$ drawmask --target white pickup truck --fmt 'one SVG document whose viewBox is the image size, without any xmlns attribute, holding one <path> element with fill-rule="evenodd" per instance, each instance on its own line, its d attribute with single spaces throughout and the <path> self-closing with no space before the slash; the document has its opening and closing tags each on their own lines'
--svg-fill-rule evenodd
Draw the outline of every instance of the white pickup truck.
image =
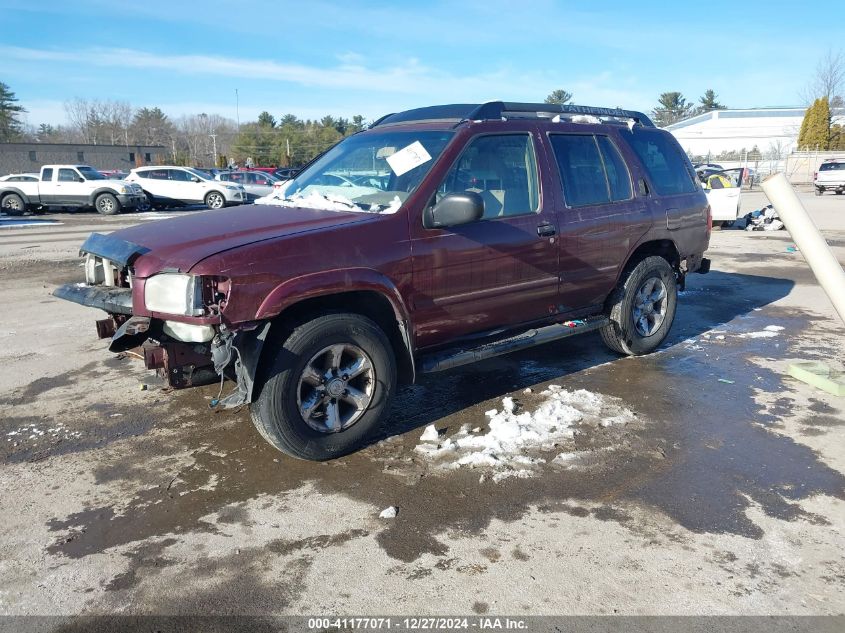
<svg viewBox="0 0 845 633">
<path fill-rule="evenodd" d="M 820 166 L 818 171 L 814 175 L 814 180 L 815 194 L 818 196 L 827 191 L 833 191 L 837 194 L 843 194 L 845 191 L 845 158 L 838 158 L 834 159 L 825 160 Z"/>
<path fill-rule="evenodd" d="M 0 209 L 8 215 L 19 215 L 29 210 L 34 211 L 53 206 L 59 207 L 92 208 L 105 215 L 113 215 L 125 210 L 145 207 L 146 199 L 140 186 L 126 181 L 108 179 L 88 165 L 46 165 L 41 168 L 39 181 L 10 181 L 0 182 Z"/>
</svg>

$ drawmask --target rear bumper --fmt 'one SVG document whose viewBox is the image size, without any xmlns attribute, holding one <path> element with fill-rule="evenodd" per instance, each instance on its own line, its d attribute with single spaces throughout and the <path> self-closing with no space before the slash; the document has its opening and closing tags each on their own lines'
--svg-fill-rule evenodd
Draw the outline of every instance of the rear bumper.
<svg viewBox="0 0 845 633">
<path fill-rule="evenodd" d="M 90 286 L 83 284 L 66 284 L 57 288 L 52 292 L 53 296 L 86 306 L 100 309 L 112 314 L 132 315 L 132 291 L 128 288 L 119 288 L 104 286 Z"/>
</svg>

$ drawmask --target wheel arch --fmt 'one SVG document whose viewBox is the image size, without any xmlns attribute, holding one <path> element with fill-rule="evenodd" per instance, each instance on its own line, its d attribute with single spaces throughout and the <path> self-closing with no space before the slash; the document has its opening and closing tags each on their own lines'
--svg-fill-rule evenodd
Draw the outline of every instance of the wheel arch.
<svg viewBox="0 0 845 633">
<path fill-rule="evenodd" d="M 370 318 L 384 331 L 394 350 L 400 382 L 413 383 L 415 379 L 415 369 L 411 333 L 411 322 L 400 293 L 396 287 L 382 274 L 370 269 L 358 269 L 354 271 L 337 271 L 298 278 L 277 286 L 266 298 L 255 315 L 257 320 L 271 320 L 270 337 L 283 337 L 287 330 L 313 316 L 330 312 L 351 312 Z M 338 272 L 342 273 L 341 278 L 336 277 Z"/>
<path fill-rule="evenodd" d="M 22 199 L 24 203 L 27 207 L 32 205 L 33 203 L 28 195 L 19 189 L 15 187 L 7 187 L 0 188 L 0 201 L 8 195 L 12 194 L 17 195 Z"/>
<path fill-rule="evenodd" d="M 631 252 L 627 259 L 625 264 L 620 270 L 618 281 L 623 276 L 624 272 L 635 266 L 641 261 L 647 257 L 652 256 L 660 256 L 667 260 L 677 273 L 680 269 L 681 257 L 676 245 L 671 239 L 659 239 L 641 243 Z"/>
<path fill-rule="evenodd" d="M 110 194 L 117 199 L 118 193 L 117 191 L 110 187 L 102 187 L 95 190 L 89 195 L 89 199 L 88 201 L 90 206 L 94 206 L 97 198 L 103 194 Z"/>
</svg>

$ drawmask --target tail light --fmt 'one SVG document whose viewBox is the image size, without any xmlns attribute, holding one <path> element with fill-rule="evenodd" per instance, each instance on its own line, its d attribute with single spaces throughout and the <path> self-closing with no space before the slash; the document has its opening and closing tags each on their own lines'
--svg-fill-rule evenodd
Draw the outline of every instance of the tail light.
<svg viewBox="0 0 845 633">
<path fill-rule="evenodd" d="M 818 176 L 818 172 L 814 172 L 813 177 L 814 182 L 816 181 Z"/>
</svg>

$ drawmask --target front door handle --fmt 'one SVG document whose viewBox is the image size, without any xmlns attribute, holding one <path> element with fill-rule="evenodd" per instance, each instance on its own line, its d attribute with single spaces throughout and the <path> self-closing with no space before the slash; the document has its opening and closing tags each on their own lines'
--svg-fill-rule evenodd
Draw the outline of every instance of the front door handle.
<svg viewBox="0 0 845 633">
<path fill-rule="evenodd" d="M 545 221 L 537 226 L 537 232 L 538 236 L 543 237 L 548 237 L 556 235 L 556 229 L 554 225 Z"/>
</svg>

